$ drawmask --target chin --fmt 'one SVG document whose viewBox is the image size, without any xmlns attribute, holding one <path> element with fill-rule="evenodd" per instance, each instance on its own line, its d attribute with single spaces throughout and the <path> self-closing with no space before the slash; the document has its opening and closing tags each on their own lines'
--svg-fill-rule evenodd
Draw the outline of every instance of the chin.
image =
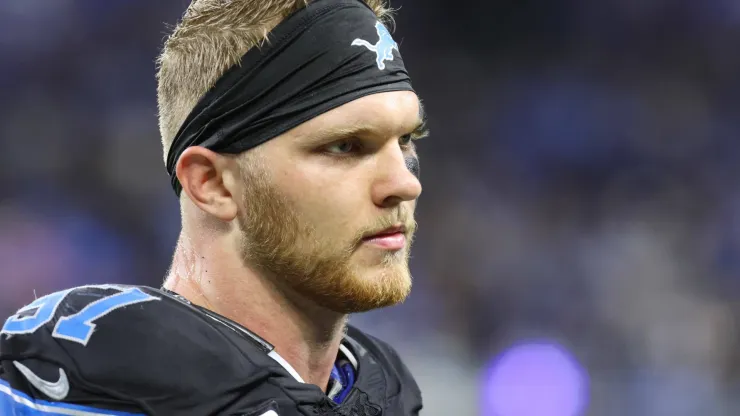
<svg viewBox="0 0 740 416">
<path fill-rule="evenodd" d="M 352 305 L 352 312 L 362 312 L 391 306 L 404 302 L 410 293 L 412 284 L 412 279 L 407 264 L 403 263 L 399 263 L 391 265 L 380 265 L 361 271 L 350 278 L 352 281 L 349 286 L 346 299 L 348 305 Z"/>
</svg>

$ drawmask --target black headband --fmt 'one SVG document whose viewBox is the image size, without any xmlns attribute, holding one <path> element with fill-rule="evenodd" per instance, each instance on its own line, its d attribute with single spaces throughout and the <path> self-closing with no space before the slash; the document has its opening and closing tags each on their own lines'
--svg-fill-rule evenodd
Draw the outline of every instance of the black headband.
<svg viewBox="0 0 740 416">
<path fill-rule="evenodd" d="M 325 112 L 363 96 L 386 91 L 413 90 L 396 43 L 384 25 L 380 23 L 372 10 L 361 0 L 316 0 L 288 17 L 269 34 L 265 46 L 251 49 L 241 58 L 241 63 L 230 68 L 200 100 L 188 116 L 175 137 L 167 156 L 167 169 L 175 192 L 179 196 L 182 188 L 175 174 L 175 165 L 183 151 L 190 146 L 202 146 L 220 153 L 239 153 L 257 146 Z"/>
</svg>

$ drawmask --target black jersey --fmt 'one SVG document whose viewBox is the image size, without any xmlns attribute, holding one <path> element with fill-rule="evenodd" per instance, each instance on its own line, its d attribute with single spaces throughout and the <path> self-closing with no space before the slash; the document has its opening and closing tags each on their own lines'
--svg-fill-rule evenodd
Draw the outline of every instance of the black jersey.
<svg viewBox="0 0 740 416">
<path fill-rule="evenodd" d="M 274 351 L 273 346 L 243 327 L 217 314 L 191 304 L 186 300 L 168 291 L 138 286 L 99 285 L 79 287 L 51 294 L 38 299 L 7 319 L 0 334 L 0 415 L 155 415 L 294 416 L 417 415 L 423 406 L 418 386 L 394 350 L 385 343 L 350 326 L 341 347 L 354 368 L 355 375 L 351 389 L 343 394 L 343 401 L 338 404 L 316 385 L 304 383 L 291 367 Z"/>
</svg>

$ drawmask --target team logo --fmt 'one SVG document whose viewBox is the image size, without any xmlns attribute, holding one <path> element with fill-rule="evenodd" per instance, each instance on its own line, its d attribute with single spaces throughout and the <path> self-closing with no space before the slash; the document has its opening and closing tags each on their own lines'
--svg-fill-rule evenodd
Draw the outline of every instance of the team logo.
<svg viewBox="0 0 740 416">
<path fill-rule="evenodd" d="M 399 51 L 398 46 L 385 26 L 378 21 L 375 26 L 379 39 L 377 43 L 373 44 L 363 39 L 358 38 L 354 40 L 351 45 L 354 46 L 363 46 L 374 52 L 376 55 L 376 62 L 379 69 L 384 71 L 385 67 L 385 61 L 393 61 L 393 49 Z"/>
</svg>

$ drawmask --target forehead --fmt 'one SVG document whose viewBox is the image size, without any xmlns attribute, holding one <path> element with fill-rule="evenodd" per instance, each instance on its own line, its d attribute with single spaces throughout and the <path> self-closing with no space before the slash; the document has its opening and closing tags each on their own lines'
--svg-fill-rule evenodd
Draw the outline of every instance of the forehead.
<svg viewBox="0 0 740 416">
<path fill-rule="evenodd" d="M 394 91 L 374 94 L 359 98 L 318 116 L 298 126 L 287 133 L 295 137 L 309 137 L 332 135 L 340 135 L 344 132 L 348 133 L 362 131 L 389 137 L 402 136 L 410 133 L 417 128 L 423 118 L 423 109 L 416 94 L 410 91 Z"/>
</svg>

